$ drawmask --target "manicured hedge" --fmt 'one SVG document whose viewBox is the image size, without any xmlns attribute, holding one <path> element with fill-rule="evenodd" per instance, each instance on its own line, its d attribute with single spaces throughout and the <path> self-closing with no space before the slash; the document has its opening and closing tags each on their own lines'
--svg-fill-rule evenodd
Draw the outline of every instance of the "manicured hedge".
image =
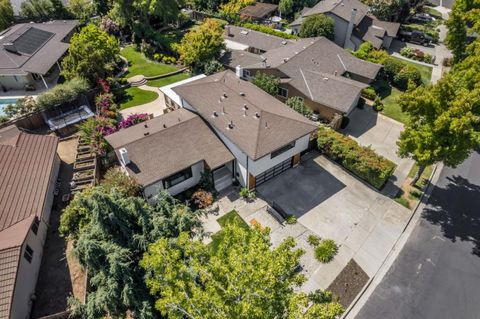
<svg viewBox="0 0 480 319">
<path fill-rule="evenodd" d="M 359 145 L 356 141 L 325 126 L 320 126 L 318 132 L 318 137 L 317 139 L 318 147 L 324 154 L 344 167 L 376 188 L 380 189 L 394 172 L 396 165 L 389 160 L 377 154 L 369 147 Z"/>
</svg>

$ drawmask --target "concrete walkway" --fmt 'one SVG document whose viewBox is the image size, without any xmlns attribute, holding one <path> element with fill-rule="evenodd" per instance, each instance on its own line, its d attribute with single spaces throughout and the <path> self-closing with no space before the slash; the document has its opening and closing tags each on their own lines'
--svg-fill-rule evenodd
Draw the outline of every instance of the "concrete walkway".
<svg viewBox="0 0 480 319">
<path fill-rule="evenodd" d="M 157 93 L 158 95 L 157 99 L 151 102 L 144 104 L 128 108 L 120 111 L 122 118 L 126 118 L 128 116 L 132 114 L 144 113 L 151 114 L 155 117 L 164 114 L 164 110 L 168 107 L 166 107 L 163 93 L 156 87 L 146 85 L 142 85 L 137 88 L 147 91 L 151 91 Z"/>
</svg>

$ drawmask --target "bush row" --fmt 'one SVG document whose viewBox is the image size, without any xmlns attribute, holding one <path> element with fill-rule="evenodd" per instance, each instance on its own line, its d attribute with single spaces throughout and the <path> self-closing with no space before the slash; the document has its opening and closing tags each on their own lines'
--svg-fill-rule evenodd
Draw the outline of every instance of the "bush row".
<svg viewBox="0 0 480 319">
<path fill-rule="evenodd" d="M 395 58 L 389 57 L 384 62 L 384 70 L 387 75 L 392 82 L 402 90 L 407 90 L 409 82 L 415 84 L 416 87 L 422 84 L 421 74 L 418 69 L 400 60 Z"/>
<path fill-rule="evenodd" d="M 287 39 L 298 39 L 298 36 L 292 34 L 288 34 L 284 32 L 278 31 L 272 28 L 267 26 L 254 24 L 250 23 L 244 23 L 240 25 L 246 28 L 264 33 L 280 37 Z"/>
<path fill-rule="evenodd" d="M 337 162 L 347 169 L 373 186 L 378 189 L 382 187 L 393 173 L 396 167 L 394 163 L 387 159 L 375 153 L 370 147 L 366 147 L 359 145 L 356 141 L 325 126 L 320 126 L 318 132 L 317 144 L 320 151 L 333 160 Z"/>
</svg>

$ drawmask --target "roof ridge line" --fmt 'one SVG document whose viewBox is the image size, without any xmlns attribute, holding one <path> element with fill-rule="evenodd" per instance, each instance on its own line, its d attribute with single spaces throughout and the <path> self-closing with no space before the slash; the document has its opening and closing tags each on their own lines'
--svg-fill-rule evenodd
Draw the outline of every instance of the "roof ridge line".
<svg viewBox="0 0 480 319">
<path fill-rule="evenodd" d="M 311 100 L 314 100 L 313 95 L 307 81 L 303 72 L 302 68 L 299 68 L 301 74 L 305 84 L 306 84 L 307 89 L 310 95 Z"/>
</svg>

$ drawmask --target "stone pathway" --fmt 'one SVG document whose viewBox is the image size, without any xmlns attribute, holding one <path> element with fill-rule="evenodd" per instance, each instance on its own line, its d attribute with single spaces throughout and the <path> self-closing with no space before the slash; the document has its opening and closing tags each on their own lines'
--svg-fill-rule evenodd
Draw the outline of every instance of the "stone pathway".
<svg viewBox="0 0 480 319">
<path fill-rule="evenodd" d="M 137 88 L 147 91 L 151 91 L 157 93 L 158 95 L 157 99 L 151 102 L 144 104 L 128 108 L 120 111 L 121 116 L 124 118 L 132 114 L 140 113 L 144 113 L 153 114 L 154 118 L 165 113 L 164 112 L 167 108 L 165 104 L 164 94 L 156 87 L 146 85 L 142 85 Z"/>
</svg>

